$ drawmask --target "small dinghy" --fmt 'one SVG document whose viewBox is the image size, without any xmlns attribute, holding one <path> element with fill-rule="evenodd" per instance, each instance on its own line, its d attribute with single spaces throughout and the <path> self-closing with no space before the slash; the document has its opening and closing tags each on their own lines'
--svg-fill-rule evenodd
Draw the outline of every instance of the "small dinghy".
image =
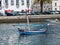
<svg viewBox="0 0 60 45">
<path fill-rule="evenodd" d="M 20 34 L 25 35 L 37 34 L 43 34 L 47 32 L 47 29 L 43 29 L 37 30 L 25 31 L 21 29 L 18 28 Z"/>
<path fill-rule="evenodd" d="M 57 23 L 60 22 L 58 19 L 52 20 L 54 19 L 47 19 L 46 21 L 53 23 Z"/>
</svg>

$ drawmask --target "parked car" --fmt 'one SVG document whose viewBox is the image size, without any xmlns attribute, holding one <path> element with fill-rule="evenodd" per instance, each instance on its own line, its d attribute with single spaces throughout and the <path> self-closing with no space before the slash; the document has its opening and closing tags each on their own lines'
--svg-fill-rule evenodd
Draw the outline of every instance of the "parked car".
<svg viewBox="0 0 60 45">
<path fill-rule="evenodd" d="M 5 14 L 1 13 L 0 12 L 0 16 L 3 16 Z"/>
<path fill-rule="evenodd" d="M 51 12 L 47 11 L 46 11 L 41 14 L 51 14 Z"/>
<path fill-rule="evenodd" d="M 42 13 L 38 11 L 34 11 L 35 12 L 31 12 L 33 13 L 31 14 L 38 15 Z"/>
<path fill-rule="evenodd" d="M 31 12 L 32 13 L 28 13 L 28 15 L 35 15 L 35 13 Z"/>
<path fill-rule="evenodd" d="M 11 13 L 12 16 L 17 16 L 18 12 L 16 11 L 12 12 Z"/>
<path fill-rule="evenodd" d="M 34 13 L 30 12 L 31 13 L 25 12 L 18 12 L 17 15 L 34 15 Z"/>
<path fill-rule="evenodd" d="M 59 14 L 59 11 L 50 11 L 51 14 Z"/>
<path fill-rule="evenodd" d="M 25 12 L 17 12 L 17 15 L 25 15 L 27 13 Z"/>
<path fill-rule="evenodd" d="M 13 12 L 13 10 L 5 10 L 6 17 L 7 16 L 12 16 L 11 12 Z"/>
<path fill-rule="evenodd" d="M 15 11 L 11 11 L 13 12 L 6 12 L 4 13 L 8 16 L 16 16 L 17 14 L 17 12 Z"/>
</svg>

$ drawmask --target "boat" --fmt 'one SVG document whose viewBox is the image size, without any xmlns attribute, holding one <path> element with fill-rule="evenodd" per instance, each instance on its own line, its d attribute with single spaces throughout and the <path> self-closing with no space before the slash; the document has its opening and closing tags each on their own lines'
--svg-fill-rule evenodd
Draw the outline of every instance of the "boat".
<svg viewBox="0 0 60 45">
<path fill-rule="evenodd" d="M 35 26 L 33 27 L 34 29 L 30 28 L 30 30 L 28 28 L 27 31 L 23 29 L 21 29 L 21 27 L 19 27 L 24 25 L 16 25 L 17 29 L 18 29 L 20 35 L 21 34 L 21 35 L 32 35 L 32 34 L 45 34 L 47 31 L 48 30 L 47 25 L 37 25 L 37 24 L 36 25 L 30 25 L 32 27 L 32 26 Z M 39 28 L 40 26 L 41 28 Z M 25 26 L 25 25 L 24 26 Z M 27 26 L 27 25 L 26 25 Z"/>
<path fill-rule="evenodd" d="M 27 31 L 21 30 L 23 29 L 18 29 L 20 34 L 24 35 L 28 35 L 37 34 L 44 34 L 48 31 L 45 29 L 35 30 Z"/>
<path fill-rule="evenodd" d="M 30 24 L 29 22 L 29 18 L 27 14 L 27 25 L 21 24 L 15 25 L 17 28 L 19 32 L 19 34 L 25 35 L 36 34 L 43 34 L 47 32 L 48 28 L 47 29 L 47 24 L 39 24 L 41 25 L 37 24 Z M 21 26 L 27 26 L 27 29 L 25 30 L 23 29 L 24 27 L 21 28 Z M 32 29 L 31 26 L 35 27 Z"/>
<path fill-rule="evenodd" d="M 60 21 L 57 19 L 47 19 L 46 21 L 53 23 L 59 23 Z"/>
<path fill-rule="evenodd" d="M 38 23 L 38 25 L 33 24 L 31 25 L 29 23 L 29 18 L 27 14 L 27 25 L 18 25 L 20 24 L 16 25 L 19 32 L 19 34 L 23 35 L 27 35 L 38 34 L 45 34 L 47 31 L 48 30 L 47 25 L 42 25 L 44 24 L 39 25 Z M 30 26 L 33 26 L 34 25 L 35 27 L 36 28 L 37 28 L 41 26 L 43 27 L 39 29 L 34 29 L 32 30 Z M 28 29 L 25 30 L 20 28 L 20 26 L 27 26 Z"/>
</svg>

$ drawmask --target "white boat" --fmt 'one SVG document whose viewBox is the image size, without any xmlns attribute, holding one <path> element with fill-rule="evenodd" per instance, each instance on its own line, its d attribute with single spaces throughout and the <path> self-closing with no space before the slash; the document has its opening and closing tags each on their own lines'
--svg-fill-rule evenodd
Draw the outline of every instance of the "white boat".
<svg viewBox="0 0 60 45">
<path fill-rule="evenodd" d="M 59 23 L 60 21 L 58 19 L 52 20 L 54 19 L 47 19 L 46 21 L 53 23 Z"/>
<path fill-rule="evenodd" d="M 58 19 L 52 20 L 54 19 L 47 19 L 46 21 L 50 22 L 46 25 L 50 26 L 54 25 L 58 25 L 60 22 Z"/>
</svg>

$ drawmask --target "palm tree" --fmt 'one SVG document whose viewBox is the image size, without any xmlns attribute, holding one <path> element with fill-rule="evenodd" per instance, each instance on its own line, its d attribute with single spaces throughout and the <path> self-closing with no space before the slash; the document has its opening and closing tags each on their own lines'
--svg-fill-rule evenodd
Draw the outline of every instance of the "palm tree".
<svg viewBox="0 0 60 45">
<path fill-rule="evenodd" d="M 51 0 L 35 0 L 34 4 L 35 3 L 40 3 L 41 9 L 41 14 L 43 11 L 43 4 L 44 2 L 49 3 L 51 3 Z"/>
</svg>

